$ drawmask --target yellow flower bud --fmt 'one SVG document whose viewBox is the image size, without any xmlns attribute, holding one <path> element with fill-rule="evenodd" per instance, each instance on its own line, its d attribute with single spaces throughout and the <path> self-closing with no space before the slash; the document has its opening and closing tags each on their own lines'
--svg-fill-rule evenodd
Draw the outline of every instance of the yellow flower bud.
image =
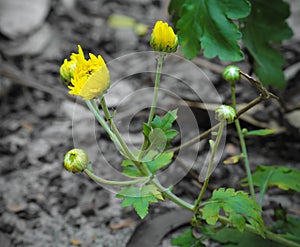
<svg viewBox="0 0 300 247">
<path fill-rule="evenodd" d="M 68 171 L 74 173 L 82 172 L 85 169 L 88 162 L 88 157 L 84 150 L 80 149 L 73 149 L 71 150 L 65 154 L 64 159 L 64 168 Z"/>
<path fill-rule="evenodd" d="M 90 59 L 86 60 L 83 51 L 80 45 L 78 45 L 78 54 L 74 53 L 70 56 L 70 61 L 65 60 L 63 65 L 61 67 L 60 72 L 62 79 L 71 84 L 67 87 L 70 89 L 69 94 L 80 96 L 85 100 L 89 100 L 93 98 L 98 97 L 102 95 L 106 92 L 110 85 L 110 77 L 109 72 L 105 63 L 103 59 L 100 55 L 97 57 L 93 54 L 89 54 Z"/>
<path fill-rule="evenodd" d="M 166 22 L 158 21 L 157 21 L 152 32 L 150 40 L 150 44 L 154 51 L 164 52 L 171 53 L 176 51 L 177 49 L 178 43 L 178 39 L 172 28 Z"/>
</svg>

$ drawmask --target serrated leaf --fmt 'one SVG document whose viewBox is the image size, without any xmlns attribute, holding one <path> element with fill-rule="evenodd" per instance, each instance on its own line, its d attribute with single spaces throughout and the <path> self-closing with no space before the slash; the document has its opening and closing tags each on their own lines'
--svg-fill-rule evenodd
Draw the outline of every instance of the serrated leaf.
<svg viewBox="0 0 300 247">
<path fill-rule="evenodd" d="M 123 198 L 122 204 L 121 205 L 122 207 L 133 206 L 138 215 L 143 219 L 148 213 L 149 203 L 153 202 L 157 202 L 157 199 L 163 199 L 162 195 L 161 194 L 154 185 L 144 185 L 139 187 L 135 186 L 131 186 L 123 188 L 116 196 L 118 198 Z"/>
<path fill-rule="evenodd" d="M 178 131 L 171 129 L 172 127 L 173 122 L 177 119 L 177 109 L 175 109 L 175 110 L 167 112 L 164 117 L 155 116 L 149 127 L 151 128 L 151 130 L 148 135 L 149 140 L 150 144 L 149 143 L 150 149 L 154 149 L 157 148 L 162 151 L 169 147 L 170 146 L 170 142 L 178 133 Z M 153 144 L 154 140 L 157 141 L 155 145 Z M 147 127 L 145 127 L 147 134 L 148 130 Z M 164 148 L 161 147 L 164 146 Z M 159 143 L 158 141 L 159 138 Z"/>
<path fill-rule="evenodd" d="M 174 237 L 171 241 L 172 246 L 189 247 L 201 247 L 206 246 L 202 243 L 201 239 L 198 239 L 194 237 L 192 232 L 192 228 L 188 228 L 184 233 L 180 235 L 175 238 Z"/>
<path fill-rule="evenodd" d="M 201 232 L 205 235 L 209 237 L 211 239 L 222 244 L 222 247 L 254 247 L 252 246 L 259 247 L 282 247 L 282 245 L 268 239 L 265 239 L 256 234 L 244 231 L 245 232 L 241 232 L 236 229 L 228 228 L 218 229 L 217 231 L 210 226 L 206 226 L 206 227 L 201 228 Z"/>
<path fill-rule="evenodd" d="M 258 130 L 248 131 L 243 135 L 248 136 L 265 136 L 276 133 L 276 130 L 270 129 L 262 129 Z"/>
<path fill-rule="evenodd" d="M 242 36 L 233 20 L 246 17 L 250 12 L 250 3 L 246 0 L 234 1 L 234 5 L 231 0 L 201 0 L 197 1 L 189 0 L 185 0 L 181 7 L 179 14 L 179 18 L 175 25 L 178 30 L 177 33 L 182 52 L 186 58 L 191 59 L 197 55 L 202 47 L 204 50 L 204 55 L 208 58 L 218 57 L 223 60 L 235 61 L 239 61 L 243 59 L 243 54 L 239 45 L 238 46 L 238 41 Z M 174 13 L 179 9 L 177 4 L 172 1 L 169 10 Z"/>
<path fill-rule="evenodd" d="M 247 221 L 259 232 L 261 236 L 264 236 L 264 226 L 263 221 L 261 215 L 261 208 L 254 200 L 250 199 L 246 193 L 242 191 L 236 191 L 230 188 L 225 190 L 225 188 L 221 188 L 217 190 L 214 190 L 211 198 L 206 202 L 208 202 L 204 207 L 202 213 L 203 219 L 205 219 L 208 224 L 213 225 L 217 222 L 219 215 L 219 211 L 222 209 L 229 218 L 233 227 L 235 227 L 241 231 L 243 231 L 245 226 L 245 222 Z"/>
<path fill-rule="evenodd" d="M 153 128 L 159 128 L 165 131 L 170 129 L 172 127 L 172 123 L 177 119 L 177 109 L 176 109 L 172 111 L 168 111 L 163 118 L 161 118 L 158 116 L 155 117 L 152 122 L 151 125 Z"/>
<path fill-rule="evenodd" d="M 149 169 L 152 173 L 153 174 L 155 174 L 156 171 L 170 164 L 172 160 L 174 153 L 172 152 L 165 152 L 167 153 L 162 153 L 157 155 L 153 160 L 149 160 L 149 155 L 144 158 L 145 162 Z"/>
<path fill-rule="evenodd" d="M 300 171 L 295 169 L 289 168 L 282 166 L 267 166 L 259 165 L 256 170 L 252 175 L 253 182 L 255 186 L 262 188 L 265 184 L 267 179 L 267 185 L 268 187 L 272 186 L 276 186 L 283 190 L 293 190 L 299 192 L 300 192 Z M 241 180 L 242 183 L 243 181 L 243 185 L 247 185 L 247 180 L 246 178 Z"/>
<path fill-rule="evenodd" d="M 283 40 L 288 39 L 292 36 L 292 32 L 286 21 L 289 15 L 289 4 L 281 0 L 268 1 L 262 0 L 251 0 L 252 10 L 250 15 L 242 21 L 242 27 L 241 31 L 243 35 L 243 41 L 250 53 L 254 59 L 254 64 L 253 66 L 255 74 L 257 75 L 264 85 L 271 85 L 278 88 L 285 88 L 285 82 L 284 75 L 282 71 L 282 67 L 284 63 L 284 58 L 272 45 L 276 43 L 279 43 Z"/>
</svg>

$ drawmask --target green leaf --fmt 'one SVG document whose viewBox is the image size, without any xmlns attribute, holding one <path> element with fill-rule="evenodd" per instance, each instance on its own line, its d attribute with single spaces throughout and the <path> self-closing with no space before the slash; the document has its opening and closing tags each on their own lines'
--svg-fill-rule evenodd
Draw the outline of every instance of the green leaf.
<svg viewBox="0 0 300 247">
<path fill-rule="evenodd" d="M 170 164 L 172 160 L 174 153 L 172 152 L 168 152 L 159 154 L 155 156 L 155 152 L 149 152 L 148 155 L 146 155 L 144 159 L 145 163 L 148 167 L 152 174 L 155 174 L 156 171 Z"/>
<path fill-rule="evenodd" d="M 238 230 L 243 231 L 245 226 L 246 220 L 259 232 L 261 236 L 264 236 L 264 226 L 263 221 L 261 215 L 261 208 L 254 200 L 250 199 L 246 193 L 242 191 L 237 191 L 237 192 L 230 188 L 225 190 L 225 188 L 221 188 L 217 190 L 214 190 L 211 198 L 207 202 L 203 209 L 203 219 L 205 219 L 207 223 L 211 225 L 215 225 L 218 219 L 219 215 L 219 211 L 222 209 L 229 218 L 233 227 L 236 227 Z"/>
<path fill-rule="evenodd" d="M 252 246 L 259 247 L 282 247 L 282 245 L 268 239 L 265 239 L 256 234 L 244 231 L 245 232 L 241 232 L 236 229 L 228 228 L 227 227 L 222 229 L 215 230 L 214 228 L 210 226 L 206 226 L 206 227 L 201 228 L 201 232 L 205 235 L 207 236 L 211 239 L 217 242 L 221 243 L 222 247 L 254 247 Z"/>
<path fill-rule="evenodd" d="M 163 200 L 162 194 L 160 193 L 154 185 L 144 185 L 140 187 L 135 186 L 131 186 L 123 188 L 116 196 L 118 198 L 123 198 L 122 204 L 121 205 L 122 207 L 133 206 L 138 215 L 143 219 L 148 213 L 149 203 L 153 202 L 157 202 L 157 199 Z"/>
<path fill-rule="evenodd" d="M 293 190 L 299 192 L 300 192 L 300 171 L 295 169 L 289 168 L 282 166 L 267 166 L 259 165 L 256 170 L 252 175 L 253 182 L 255 186 L 262 188 L 265 184 L 267 179 L 267 187 L 274 186 L 276 186 L 283 190 Z M 247 178 L 245 178 L 240 181 L 243 182 L 243 185 L 247 185 Z"/>
<path fill-rule="evenodd" d="M 288 39 L 292 36 L 292 32 L 286 21 L 290 13 L 288 4 L 282 0 L 264 1 L 266 0 L 251 0 L 252 10 L 250 15 L 241 22 L 242 27 L 241 31 L 243 35 L 243 41 L 250 53 L 254 59 L 254 71 L 264 85 L 271 85 L 278 88 L 285 88 L 285 82 L 284 75 L 282 71 L 282 67 L 284 63 L 284 58 L 277 50 L 273 48 L 273 44 L 279 43 L 283 40 Z"/>
<path fill-rule="evenodd" d="M 182 234 L 177 237 L 172 239 L 171 242 L 172 246 L 189 247 L 201 247 L 205 246 L 202 242 L 202 240 L 194 237 L 192 232 L 192 228 L 189 228 Z"/>
<path fill-rule="evenodd" d="M 153 128 L 159 128 L 165 131 L 170 129 L 171 128 L 173 123 L 177 118 L 177 109 L 175 109 L 175 110 L 167 112 L 163 118 L 161 118 L 158 116 L 155 117 L 152 122 L 151 125 Z"/>
<path fill-rule="evenodd" d="M 141 177 L 142 175 L 138 169 L 136 167 L 133 161 L 129 160 L 130 159 L 126 159 L 122 162 L 121 166 L 124 167 L 123 172 L 123 174 L 127 176 L 132 178 Z"/>
<path fill-rule="evenodd" d="M 271 227 L 271 231 L 276 232 L 280 232 L 282 236 L 295 242 L 300 243 L 300 219 L 295 217 L 291 215 L 287 215 L 285 219 L 277 221 L 275 225 Z"/>
<path fill-rule="evenodd" d="M 265 136 L 276 133 L 276 130 L 270 129 L 262 129 L 258 130 L 248 131 L 243 135 L 248 136 Z"/>
<path fill-rule="evenodd" d="M 208 58 L 212 58 L 218 56 L 221 60 L 239 61 L 243 59 L 243 54 L 237 40 L 241 39 L 241 34 L 238 29 L 238 26 L 234 23 L 233 19 L 245 18 L 250 12 L 250 3 L 246 0 L 233 1 L 229 0 L 200 0 L 196 1 L 192 0 L 178 1 L 174 0 L 170 2 L 169 11 L 171 13 L 176 14 L 174 20 L 176 21 L 175 25 L 178 30 L 177 33 L 182 52 L 186 58 L 191 59 L 197 55 L 202 47 L 204 50 L 204 55 Z"/>
<path fill-rule="evenodd" d="M 149 134 L 149 140 L 150 144 L 149 149 L 153 150 L 162 151 L 166 148 L 167 142 L 167 138 L 163 130 L 159 128 L 154 128 L 156 129 L 152 129 Z"/>
<path fill-rule="evenodd" d="M 149 149 L 155 150 L 156 149 L 163 151 L 164 150 L 170 146 L 170 141 L 178 134 L 178 130 L 171 129 L 172 127 L 173 122 L 177 119 L 177 109 L 175 109 L 175 110 L 167 112 L 164 117 L 155 116 L 149 127 L 144 126 L 144 134 L 149 140 L 150 144 Z M 152 129 L 148 132 L 148 127 Z M 146 125 L 148 124 L 143 124 Z"/>
</svg>

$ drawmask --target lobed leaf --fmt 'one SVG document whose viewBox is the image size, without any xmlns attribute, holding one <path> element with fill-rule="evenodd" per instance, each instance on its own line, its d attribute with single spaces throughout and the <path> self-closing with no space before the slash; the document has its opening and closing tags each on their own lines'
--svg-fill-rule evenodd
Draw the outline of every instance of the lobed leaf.
<svg viewBox="0 0 300 247">
<path fill-rule="evenodd" d="M 195 57 L 203 47 L 204 55 L 208 58 L 212 58 L 218 56 L 221 60 L 238 61 L 243 60 L 243 54 L 237 40 L 241 39 L 241 34 L 238 29 L 238 27 L 233 20 L 246 17 L 250 12 L 250 6 L 249 1 L 245 0 L 234 1 L 228 0 L 197 0 L 199 1 L 187 0 L 184 1 L 172 0 L 169 6 L 169 12 L 177 14 L 173 19 L 178 30 L 177 33 L 182 52 L 186 58 L 191 59 Z"/>
<path fill-rule="evenodd" d="M 279 43 L 285 39 L 289 39 L 292 35 L 292 31 L 286 21 L 290 13 L 288 4 L 282 0 L 267 1 L 263 0 L 250 0 L 252 7 L 251 15 L 241 21 L 241 31 L 243 35 L 243 41 L 245 45 L 254 59 L 254 64 L 253 66 L 255 74 L 257 75 L 264 85 L 271 85 L 278 88 L 285 88 L 285 81 L 282 67 L 284 63 L 284 59 L 278 50 L 273 48 L 273 44 Z"/>
<path fill-rule="evenodd" d="M 133 206 L 138 215 L 143 219 L 148 213 L 149 203 L 153 202 L 157 202 L 157 199 L 163 200 L 162 194 L 160 193 L 154 185 L 144 185 L 139 187 L 135 186 L 131 186 L 123 188 L 116 196 L 118 198 L 123 198 L 122 204 L 121 205 L 122 207 Z"/>
<path fill-rule="evenodd" d="M 236 191 L 230 188 L 225 190 L 225 188 L 221 188 L 213 191 L 212 197 L 208 200 L 206 205 L 203 208 L 202 215 L 208 224 L 213 225 L 217 222 L 221 208 L 229 218 L 233 227 L 236 227 L 238 230 L 243 231 L 247 220 L 260 234 L 262 236 L 264 236 L 264 226 L 263 221 L 261 215 L 261 208 L 254 200 L 250 199 L 246 193 L 242 191 Z"/>
<path fill-rule="evenodd" d="M 299 192 L 300 192 L 300 171 L 296 169 L 289 168 L 282 166 L 267 166 L 259 165 L 256 170 L 252 175 L 253 182 L 255 186 L 262 188 L 266 183 L 266 179 L 267 181 L 267 187 L 274 186 L 276 186 L 283 190 L 293 190 Z M 243 185 L 247 185 L 247 178 L 243 178 L 245 179 L 242 179 Z"/>
</svg>

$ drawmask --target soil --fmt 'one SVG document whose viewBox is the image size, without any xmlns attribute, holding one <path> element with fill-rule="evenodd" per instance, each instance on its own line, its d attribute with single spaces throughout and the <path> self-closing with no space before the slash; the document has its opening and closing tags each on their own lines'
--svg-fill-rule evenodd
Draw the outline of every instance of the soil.
<svg viewBox="0 0 300 247">
<path fill-rule="evenodd" d="M 0 142 L 0 246 L 37 247 L 75 246 L 98 247 L 124 247 L 136 237 L 131 237 L 141 219 L 129 208 L 121 208 L 119 199 L 115 198 L 116 188 L 101 187 L 82 174 L 71 174 L 63 169 L 63 155 L 75 146 L 86 150 L 97 174 L 106 178 L 121 179 L 119 172 L 122 159 L 104 131 L 97 124 L 82 101 L 67 94 L 67 89 L 60 83 L 59 68 L 64 59 L 77 50 L 77 43 L 88 53 L 101 54 L 107 63 L 112 77 L 112 87 L 107 96 L 108 106 L 117 112 L 116 121 L 122 133 L 130 132 L 125 139 L 135 147 L 139 145 L 143 137 L 139 134 L 152 98 L 151 92 L 145 89 L 153 85 L 155 66 L 155 55 L 150 53 L 149 40 L 151 28 L 157 19 L 169 20 L 166 1 L 152 0 L 111 0 L 56 0 L 44 2 L 45 13 L 29 31 L 19 26 L 7 30 L 0 25 L 0 103 L 1 107 Z M 269 127 L 277 129 L 278 133 L 271 136 L 247 139 L 247 145 L 253 171 L 258 164 L 283 166 L 299 168 L 300 160 L 300 111 L 299 103 L 300 83 L 300 38 L 296 35 L 293 39 L 284 43 L 280 48 L 286 59 L 285 72 L 288 79 L 287 88 L 283 91 L 272 90 L 281 97 L 281 104 L 271 100 L 262 103 L 242 119 L 243 128 L 253 129 Z M 209 109 L 221 101 L 230 103 L 229 87 L 222 79 L 219 72 L 225 67 L 225 63 L 215 60 L 207 61 L 201 57 L 194 61 L 201 71 L 177 56 L 168 59 L 162 83 L 165 92 L 159 95 L 160 113 L 175 108 L 175 104 L 180 104 L 183 119 L 190 105 L 195 118 L 195 125 L 188 121 L 184 122 L 189 130 L 185 134 L 187 140 L 211 126 L 212 111 L 203 109 L 203 101 Z M 192 202 L 199 190 L 198 173 L 206 157 L 208 146 L 206 142 L 201 142 L 197 148 L 184 155 L 187 163 L 194 157 L 195 164 L 191 172 L 181 177 L 173 190 L 176 194 Z M 300 215 L 300 194 L 286 193 L 272 188 L 264 203 L 266 224 L 271 223 L 273 211 L 280 204 L 294 214 Z M 243 165 L 219 165 L 213 174 L 210 188 L 227 187 L 242 188 L 238 181 L 245 176 Z M 107 21 L 112 14 L 128 15 L 149 26 L 149 32 L 140 36 L 132 29 L 112 28 Z M 230 126 L 221 161 L 240 152 L 237 135 Z M 148 220 L 179 208 L 169 201 L 151 205 Z M 258 95 L 244 80 L 237 88 L 238 103 L 248 102 Z M 219 93 L 219 99 L 206 83 L 199 84 L 198 81 L 210 81 Z M 250 65 L 244 62 L 239 65 L 248 72 Z M 173 79 L 179 78 L 189 82 L 188 86 Z M 162 173 L 161 180 L 168 184 L 169 178 Z M 168 239 L 163 241 L 162 246 L 171 246 Z M 295 28 L 297 23 L 291 22 Z M 176 145 L 181 141 L 176 139 Z"/>
</svg>

